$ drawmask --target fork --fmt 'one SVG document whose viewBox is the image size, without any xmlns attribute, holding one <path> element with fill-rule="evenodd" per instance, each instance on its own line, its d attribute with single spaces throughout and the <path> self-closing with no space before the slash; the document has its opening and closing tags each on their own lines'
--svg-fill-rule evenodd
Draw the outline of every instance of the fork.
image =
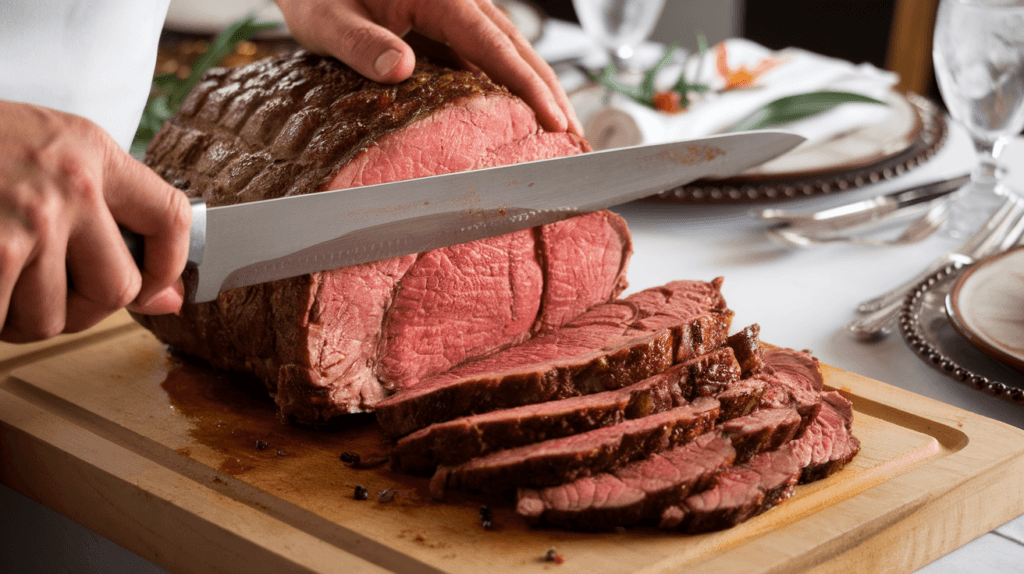
<svg viewBox="0 0 1024 574">
<path fill-rule="evenodd" d="M 919 283 L 950 263 L 970 264 L 989 255 L 1003 251 L 1015 245 L 1024 235 L 1024 201 L 1011 196 L 998 208 L 978 232 L 957 249 L 941 257 L 916 276 L 898 287 L 875 298 L 864 302 L 858 307 L 859 311 L 867 310 L 869 314 L 848 323 L 844 328 L 859 340 L 871 340 L 885 337 L 893 331 L 904 298 Z"/>
</svg>

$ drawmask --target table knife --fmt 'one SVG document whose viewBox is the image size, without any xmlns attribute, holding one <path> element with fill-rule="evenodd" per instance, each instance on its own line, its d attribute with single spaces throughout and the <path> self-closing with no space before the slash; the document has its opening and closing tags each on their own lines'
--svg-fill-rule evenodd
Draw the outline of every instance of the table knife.
<svg viewBox="0 0 1024 574">
<path fill-rule="evenodd" d="M 209 208 L 201 202 L 193 202 L 193 221 L 187 267 L 195 269 L 184 274 L 186 298 L 194 303 L 215 300 L 219 291 L 458 244 L 541 225 L 650 196 L 704 177 L 728 177 L 773 158 L 800 144 L 805 138 L 784 132 L 754 131 L 692 140 L 623 148 L 389 183 Z M 137 261 L 144 248 L 139 237 L 125 238 Z"/>
<path fill-rule="evenodd" d="M 776 209 L 768 209 L 758 212 L 757 216 L 761 219 L 779 226 L 810 227 L 834 230 L 879 222 L 888 216 L 906 208 L 927 203 L 956 191 L 969 181 L 969 175 L 962 175 L 957 177 L 925 184 L 888 194 L 816 212 L 795 212 Z"/>
</svg>

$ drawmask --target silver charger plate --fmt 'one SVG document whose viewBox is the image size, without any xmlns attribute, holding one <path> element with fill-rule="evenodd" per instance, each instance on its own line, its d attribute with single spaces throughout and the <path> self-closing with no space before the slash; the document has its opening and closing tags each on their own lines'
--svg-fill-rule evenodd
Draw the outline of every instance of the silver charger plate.
<svg viewBox="0 0 1024 574">
<path fill-rule="evenodd" d="M 992 358 L 977 348 L 956 329 L 949 317 L 947 299 L 963 273 L 972 266 L 950 264 L 919 284 L 904 301 L 899 319 L 900 332 L 908 346 L 925 362 L 954 381 L 1010 402 L 1024 406 L 1024 374 L 999 361 Z"/>
</svg>

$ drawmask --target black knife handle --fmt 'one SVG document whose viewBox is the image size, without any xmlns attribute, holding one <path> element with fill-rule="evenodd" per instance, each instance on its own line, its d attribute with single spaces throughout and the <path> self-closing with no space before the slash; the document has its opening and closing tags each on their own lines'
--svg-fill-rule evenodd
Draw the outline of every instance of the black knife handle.
<svg viewBox="0 0 1024 574">
<path fill-rule="evenodd" d="M 127 229 L 119 225 L 119 230 L 124 241 L 138 269 L 142 270 L 144 267 L 144 237 Z"/>
</svg>

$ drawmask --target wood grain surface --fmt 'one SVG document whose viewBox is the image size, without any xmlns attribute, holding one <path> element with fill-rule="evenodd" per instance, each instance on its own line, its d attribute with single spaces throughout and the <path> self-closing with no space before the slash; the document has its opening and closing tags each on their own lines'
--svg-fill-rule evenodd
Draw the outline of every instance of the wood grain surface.
<svg viewBox="0 0 1024 574">
<path fill-rule="evenodd" d="M 864 447 L 848 468 L 828 479 L 799 487 L 795 498 L 757 518 L 727 531 L 691 537 L 644 527 L 597 535 L 528 527 L 515 515 L 510 500 L 456 493 L 443 503 L 429 500 L 426 478 L 397 474 L 384 465 L 353 469 L 338 458 L 343 451 L 358 453 L 365 462 L 388 451 L 371 415 L 355 416 L 335 428 L 319 430 L 283 426 L 276 418 L 274 405 L 255 378 L 214 371 L 176 356 L 122 313 L 85 333 L 27 346 L 0 345 L 0 481 L 173 572 L 587 572 L 591 574 L 629 572 L 905 572 L 915 569 L 1024 512 L 1024 431 L 826 365 L 826 383 L 854 401 L 854 432 Z M 483 504 L 493 512 L 493 529 L 483 529 L 478 516 Z M 566 558 L 560 565 L 542 560 L 550 548 Z M 369 500 L 354 500 L 356 485 L 367 488 Z M 377 500 L 391 488 L 393 500 Z"/>
</svg>

